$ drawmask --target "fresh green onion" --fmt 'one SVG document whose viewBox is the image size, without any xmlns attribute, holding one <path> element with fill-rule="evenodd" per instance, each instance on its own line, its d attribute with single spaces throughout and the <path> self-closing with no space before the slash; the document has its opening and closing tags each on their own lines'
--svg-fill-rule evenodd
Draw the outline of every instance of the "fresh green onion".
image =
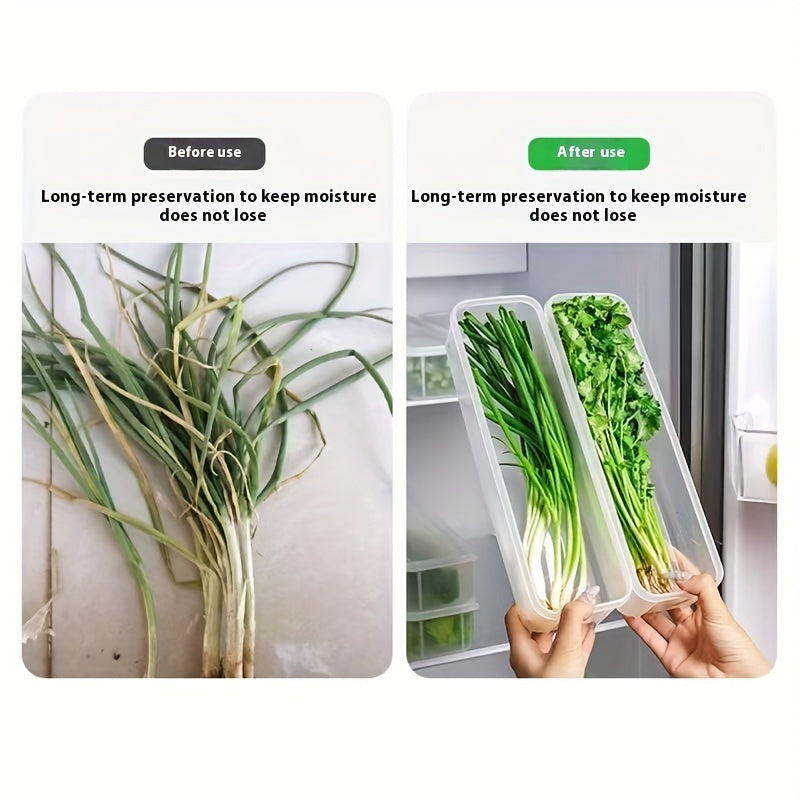
<svg viewBox="0 0 800 800">
<path fill-rule="evenodd" d="M 527 325 L 506 308 L 500 307 L 496 315 L 487 314 L 484 322 L 468 311 L 461 319 L 460 326 L 468 342 L 465 347 L 486 418 L 499 427 L 503 440 L 523 475 L 526 487 L 526 522 L 522 540 L 523 551 L 534 582 L 549 609 L 558 611 L 587 587 L 587 561 L 579 510 L 573 459 L 566 431 L 540 367 L 534 355 Z"/>
</svg>

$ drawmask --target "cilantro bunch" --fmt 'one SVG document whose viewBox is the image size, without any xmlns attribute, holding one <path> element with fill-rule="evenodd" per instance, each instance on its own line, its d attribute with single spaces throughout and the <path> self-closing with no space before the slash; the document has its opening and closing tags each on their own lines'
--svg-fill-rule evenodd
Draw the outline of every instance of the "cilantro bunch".
<svg viewBox="0 0 800 800">
<path fill-rule="evenodd" d="M 499 426 L 505 444 L 523 474 L 526 486 L 526 522 L 523 538 L 523 550 L 535 586 L 549 608 L 556 611 L 583 591 L 587 583 L 587 560 L 581 525 L 572 454 L 565 429 L 543 374 L 535 358 L 527 325 L 506 308 L 500 307 L 496 315 L 487 314 L 484 322 L 467 312 L 459 323 L 466 338 L 465 347 L 486 418 Z"/>
<path fill-rule="evenodd" d="M 675 592 L 676 586 L 667 576 L 672 569 L 669 546 L 659 521 L 654 500 L 654 487 L 650 480 L 650 460 L 645 443 L 659 430 L 662 412 L 657 401 L 647 390 L 643 377 L 643 361 L 628 330 L 631 320 L 624 304 L 609 296 L 576 296 L 553 305 L 553 312 L 576 385 L 640 582 L 645 589 L 655 593 Z"/>
</svg>

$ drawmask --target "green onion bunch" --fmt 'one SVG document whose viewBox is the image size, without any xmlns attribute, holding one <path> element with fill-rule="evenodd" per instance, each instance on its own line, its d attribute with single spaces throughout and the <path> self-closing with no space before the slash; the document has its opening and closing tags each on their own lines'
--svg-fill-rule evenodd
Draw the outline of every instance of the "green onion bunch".
<svg viewBox="0 0 800 800">
<path fill-rule="evenodd" d="M 468 311 L 460 321 L 470 365 L 486 417 L 500 429 L 504 443 L 524 477 L 526 489 L 526 520 L 522 543 L 524 554 L 534 583 L 548 608 L 557 611 L 587 588 L 587 559 L 581 524 L 572 453 L 564 426 L 543 374 L 535 358 L 527 325 L 506 308 L 499 307 L 497 314 L 487 314 L 484 322 Z"/>
</svg>

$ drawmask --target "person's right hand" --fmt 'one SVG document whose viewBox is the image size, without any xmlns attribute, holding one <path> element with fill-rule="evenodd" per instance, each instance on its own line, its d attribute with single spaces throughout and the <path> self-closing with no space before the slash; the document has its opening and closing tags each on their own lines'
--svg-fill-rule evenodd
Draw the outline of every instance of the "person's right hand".
<svg viewBox="0 0 800 800">
<path fill-rule="evenodd" d="M 707 574 L 692 574 L 684 572 L 685 579 L 675 579 L 679 587 L 697 598 L 692 607 L 675 609 L 668 612 L 647 613 L 640 617 L 626 617 L 627 623 L 657 657 L 672 677 L 758 677 L 770 671 L 770 666 L 751 639 L 733 618 L 719 593 L 712 577 Z"/>
</svg>

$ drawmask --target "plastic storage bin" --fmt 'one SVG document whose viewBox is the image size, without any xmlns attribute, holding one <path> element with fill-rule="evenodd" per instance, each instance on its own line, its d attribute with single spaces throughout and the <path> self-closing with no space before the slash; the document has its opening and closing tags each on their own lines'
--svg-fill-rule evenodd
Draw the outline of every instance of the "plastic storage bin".
<svg viewBox="0 0 800 800">
<path fill-rule="evenodd" d="M 447 313 L 425 315 L 407 318 L 407 400 L 418 401 L 434 398 L 445 398 L 454 397 L 455 393 L 445 347 L 449 317 Z"/>
<path fill-rule="evenodd" d="M 413 661 L 430 658 L 452 652 L 468 649 L 472 643 L 474 631 L 474 616 L 479 607 L 477 603 L 471 602 L 453 608 L 422 612 L 408 612 L 407 617 L 406 635 L 407 639 L 407 659 Z"/>
<path fill-rule="evenodd" d="M 654 494 L 657 513 L 669 543 L 683 554 L 700 570 L 711 574 L 718 584 L 722 580 L 723 569 L 676 433 L 637 328 L 632 321 L 628 330 L 644 363 L 644 381 L 648 390 L 657 400 L 661 409 L 661 426 L 646 445 L 651 462 L 650 479 L 655 488 Z M 555 369 L 564 387 L 566 400 L 582 438 L 593 442 L 588 463 L 604 505 L 614 509 L 612 499 L 573 378 L 553 312 L 554 304 L 575 296 L 608 296 L 624 304 L 630 317 L 633 321 L 628 304 L 621 298 L 609 292 L 559 294 L 553 297 L 545 305 L 547 325 L 556 347 Z M 645 589 L 638 580 L 629 550 L 623 546 L 624 563 L 632 588 L 631 595 L 620 609 L 624 614 L 637 616 L 648 611 L 666 610 L 687 603 L 691 596 L 681 591 L 658 595 Z M 615 511 L 609 523 L 619 541 L 624 543 L 624 533 Z"/>
<path fill-rule="evenodd" d="M 441 610 L 447 607 L 474 601 L 474 563 L 476 558 L 463 543 L 442 530 L 435 529 L 413 530 L 407 532 L 407 612 Z"/>
<path fill-rule="evenodd" d="M 587 550 L 589 585 L 596 584 L 600 589 L 594 618 L 597 623 L 626 602 L 631 590 L 630 575 L 623 565 L 621 540 L 614 534 L 610 522 L 617 517 L 609 499 L 597 491 L 588 463 L 590 456 L 596 458 L 592 441 L 577 428 L 574 408 L 568 406 L 553 364 L 553 345 L 546 333 L 542 308 L 535 300 L 520 295 L 463 301 L 453 309 L 447 347 L 457 393 L 485 500 L 514 598 L 531 630 L 548 631 L 558 626 L 558 613 L 549 608 L 535 587 L 522 548 L 526 503 L 524 480 L 518 467 L 500 467 L 508 458 L 503 444 L 492 438 L 495 433 L 502 436 L 495 426 L 486 419 L 469 365 L 459 321 L 467 310 L 481 319 L 503 306 L 527 323 L 535 356 L 544 374 L 564 423 L 573 453 L 582 526 Z"/>
</svg>

